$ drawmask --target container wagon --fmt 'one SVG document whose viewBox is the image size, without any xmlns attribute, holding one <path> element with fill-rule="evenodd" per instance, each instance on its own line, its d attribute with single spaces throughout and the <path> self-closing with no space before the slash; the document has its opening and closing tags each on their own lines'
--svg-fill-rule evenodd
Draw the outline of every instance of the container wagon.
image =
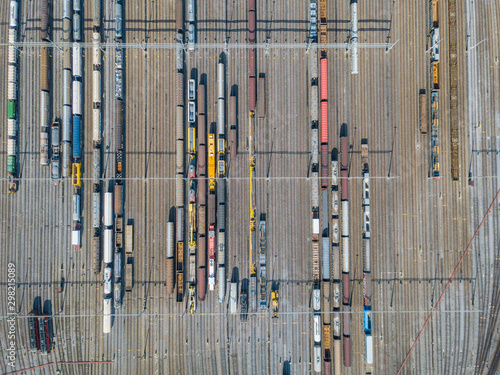
<svg viewBox="0 0 500 375">
<path fill-rule="evenodd" d="M 422 134 L 426 134 L 427 132 L 427 101 L 426 94 L 420 94 L 420 130 Z"/>
</svg>

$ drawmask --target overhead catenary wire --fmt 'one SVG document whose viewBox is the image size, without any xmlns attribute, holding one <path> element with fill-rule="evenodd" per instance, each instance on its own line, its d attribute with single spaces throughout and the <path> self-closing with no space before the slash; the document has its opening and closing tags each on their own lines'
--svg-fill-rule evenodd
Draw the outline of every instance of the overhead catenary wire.
<svg viewBox="0 0 500 375">
<path fill-rule="evenodd" d="M 429 314 L 423 326 L 422 327 L 408 353 L 400 367 L 397 373 L 399 375 L 406 363 L 419 340 L 426 327 L 440 303 L 444 296 L 456 273 L 468 252 L 474 240 L 489 214 L 492 208 L 500 193 L 500 188 L 496 194 L 483 218 L 470 241 L 463 254 L 452 273 L 439 298 Z"/>
<path fill-rule="evenodd" d="M 195 49 L 249 49 L 253 48 L 270 50 L 273 49 L 303 49 L 307 50 L 316 49 L 344 49 L 348 50 L 352 47 L 350 43 L 327 43 L 323 44 L 295 43 L 258 43 L 254 44 L 246 43 L 194 43 Z M 170 49 L 174 50 L 180 46 L 177 42 L 169 43 L 122 43 L 110 42 L 108 43 L 97 43 L 100 49 L 111 48 L 140 49 L 144 51 L 146 49 Z M 57 48 L 72 47 L 74 43 L 66 42 L 37 42 L 27 41 L 29 42 L 0 43 L 0 46 L 7 46 L 11 45 L 15 47 L 36 47 Z M 357 43 L 355 47 L 365 49 L 382 49 L 391 47 L 395 43 Z M 82 48 L 92 48 L 96 44 L 87 42 L 88 43 L 80 43 Z"/>
<path fill-rule="evenodd" d="M 136 318 L 141 316 L 181 317 L 188 314 L 184 312 L 180 312 L 176 313 L 172 312 L 156 313 L 139 312 L 137 313 L 115 313 L 110 315 L 114 317 L 132 317 Z M 51 315 L 40 314 L 38 317 L 47 317 L 51 319 L 68 318 L 96 318 L 104 316 L 102 312 L 94 314 L 62 314 L 58 313 Z M 372 310 L 372 315 L 383 314 L 420 314 L 429 310 Z M 283 316 L 296 315 L 331 314 L 333 312 L 319 311 L 314 311 L 294 311 L 278 312 L 275 314 Z M 460 314 L 464 313 L 469 314 L 487 314 L 488 312 L 481 310 L 442 310 L 437 312 L 441 314 Z M 191 316 L 213 316 L 242 315 L 243 313 L 239 312 L 235 313 L 221 312 L 207 312 L 201 313 L 189 314 Z M 263 318 L 268 317 L 272 318 L 273 312 L 271 311 L 263 311 L 265 312 L 246 313 L 249 315 Z M 30 318 L 30 315 L 20 314 L 18 315 L 10 315 L 0 316 L 0 320 L 14 317 L 17 319 L 25 319 Z M 334 311 L 341 315 L 345 314 L 364 315 L 364 310 L 355 310 L 351 309 L 350 312 L 342 311 Z"/>
<path fill-rule="evenodd" d="M 120 180 L 126 181 L 127 180 L 146 181 L 151 180 L 155 181 L 170 180 L 174 181 L 177 179 L 189 180 L 187 177 L 125 177 Z M 307 181 L 312 179 L 312 177 L 300 176 L 293 176 L 289 177 L 283 176 L 278 176 L 276 177 L 253 177 L 254 180 L 305 180 Z M 29 177 L 25 178 L 19 178 L 19 181 L 54 181 L 50 178 L 44 177 L 36 177 L 32 178 Z M 249 180 L 251 177 L 226 177 L 222 178 L 216 177 L 215 180 Z M 369 178 L 388 180 L 402 178 L 402 176 L 393 176 L 389 177 L 385 176 L 378 176 Z M 116 180 L 116 177 L 100 177 L 98 181 L 112 181 Z M 81 177 L 81 181 L 96 181 L 96 179 L 89 177 Z M 193 180 L 208 180 L 208 177 L 196 177 L 189 179 Z M 361 176 L 357 176 L 353 177 L 348 177 L 349 180 L 359 180 L 364 178 Z M 0 178 L 0 181 L 8 181 L 8 178 Z M 326 178 L 331 180 L 331 176 Z M 67 180 L 71 183 L 70 179 Z"/>
</svg>

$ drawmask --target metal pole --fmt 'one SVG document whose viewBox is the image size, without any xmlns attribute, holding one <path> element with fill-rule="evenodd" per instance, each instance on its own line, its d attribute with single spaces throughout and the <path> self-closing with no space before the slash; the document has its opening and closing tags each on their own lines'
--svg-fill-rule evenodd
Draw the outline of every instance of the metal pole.
<svg viewBox="0 0 500 375">
<path fill-rule="evenodd" d="M 386 53 L 388 52 L 398 43 L 400 39 L 398 39 L 397 41 L 396 39 L 396 43 L 395 41 L 391 46 L 386 49 Z"/>
</svg>

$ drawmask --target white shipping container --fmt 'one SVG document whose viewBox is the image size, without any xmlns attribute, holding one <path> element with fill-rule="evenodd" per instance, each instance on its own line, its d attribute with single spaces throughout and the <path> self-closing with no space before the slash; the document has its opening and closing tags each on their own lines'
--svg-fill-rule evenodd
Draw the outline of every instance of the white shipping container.
<svg viewBox="0 0 500 375">
<path fill-rule="evenodd" d="M 81 11 L 81 1 L 83 0 L 73 0 L 73 10 L 76 11 Z"/>
<path fill-rule="evenodd" d="M 225 232 L 218 232 L 217 235 L 218 249 L 217 255 L 217 259 L 219 266 L 225 264 Z"/>
<path fill-rule="evenodd" d="M 92 35 L 92 41 L 93 45 L 92 50 L 93 60 L 93 64 L 98 66 L 101 65 L 101 49 L 99 48 L 99 44 L 101 40 L 101 35 L 97 32 L 93 32 Z"/>
<path fill-rule="evenodd" d="M 111 332 L 112 322 L 112 316 L 111 318 L 112 310 L 112 298 L 106 298 L 104 299 L 103 312 L 103 333 L 109 333 Z"/>
<path fill-rule="evenodd" d="M 111 294 L 112 292 L 112 283 L 110 279 L 104 281 L 104 294 L 107 295 Z"/>
<path fill-rule="evenodd" d="M 314 359 L 313 363 L 315 364 L 313 365 L 314 371 L 320 373 L 321 371 L 321 345 L 316 345 L 315 344 L 313 352 Z"/>
<path fill-rule="evenodd" d="M 349 271 L 349 258 L 350 254 L 349 247 L 349 237 L 342 237 L 342 248 L 343 272 L 348 273 Z"/>
<path fill-rule="evenodd" d="M 8 119 L 8 136 L 12 137 L 16 137 L 17 135 L 17 120 L 15 119 Z"/>
<path fill-rule="evenodd" d="M 70 0 L 63 0 L 63 18 L 66 18 L 71 20 L 73 11 L 72 6 L 72 1 Z"/>
<path fill-rule="evenodd" d="M 10 138 L 7 141 L 7 155 L 10 156 L 15 156 L 16 154 L 16 139 Z"/>
<path fill-rule="evenodd" d="M 48 135 L 47 131 L 42 131 L 40 134 L 40 164 L 43 165 L 48 165 L 49 162 L 48 157 L 49 148 L 48 143 Z"/>
<path fill-rule="evenodd" d="M 370 238 L 370 206 L 364 206 L 363 209 L 363 228 L 364 234 L 366 238 Z"/>
<path fill-rule="evenodd" d="M 190 22 L 194 22 L 195 20 L 195 0 L 188 0 L 188 11 L 187 20 Z"/>
<path fill-rule="evenodd" d="M 313 322 L 313 334 L 314 340 L 316 343 L 320 343 L 321 341 L 321 323 L 320 316 L 318 315 L 314 315 Z"/>
<path fill-rule="evenodd" d="M 236 314 L 237 312 L 237 301 L 238 297 L 237 292 L 237 284 L 236 282 L 232 282 L 231 284 L 230 295 L 230 313 L 232 314 Z"/>
<path fill-rule="evenodd" d="M 188 26 L 188 50 L 190 51 L 194 51 L 195 47 L 194 45 L 195 41 L 195 28 L 194 24 L 190 23 Z"/>
<path fill-rule="evenodd" d="M 17 82 L 17 69 L 16 65 L 8 65 L 8 82 L 18 83 Z"/>
<path fill-rule="evenodd" d="M 72 103 L 72 79 L 71 70 L 69 69 L 64 69 L 63 72 L 63 104 L 66 105 L 71 105 Z"/>
<path fill-rule="evenodd" d="M 82 44 L 74 42 L 76 43 L 73 43 L 73 75 L 76 77 L 82 77 L 82 50 L 81 45 Z"/>
<path fill-rule="evenodd" d="M 334 336 L 339 337 L 341 334 L 340 317 L 338 312 L 336 313 L 334 313 L 333 324 L 333 332 Z"/>
<path fill-rule="evenodd" d="M 113 260 L 113 230 L 111 229 L 105 229 L 104 232 L 104 254 L 103 259 L 104 263 L 109 264 L 111 264 Z"/>
<path fill-rule="evenodd" d="M 319 235 L 320 227 L 319 218 L 313 218 L 313 235 Z"/>
<path fill-rule="evenodd" d="M 50 122 L 50 116 L 49 118 L 50 113 L 49 106 L 50 101 L 48 92 L 42 91 L 41 94 L 41 126 L 49 126 Z"/>
<path fill-rule="evenodd" d="M 10 10 L 9 27 L 13 28 L 17 28 L 18 26 L 18 4 L 17 0 L 11 0 L 10 5 Z"/>
<path fill-rule="evenodd" d="M 224 98 L 224 63 L 220 62 L 219 61 L 218 68 L 218 98 Z"/>
<path fill-rule="evenodd" d="M 96 103 L 101 103 L 101 72 L 98 70 L 94 70 L 93 73 L 93 102 Z"/>
<path fill-rule="evenodd" d="M 74 13 L 73 18 L 74 16 L 73 23 L 73 39 L 76 41 L 81 41 L 82 39 L 82 18 L 81 13 Z"/>
<path fill-rule="evenodd" d="M 191 101 L 189 102 L 188 103 L 188 122 L 192 122 L 191 123 L 195 122 L 196 116 L 196 109 L 195 102 Z"/>
<path fill-rule="evenodd" d="M 81 217 L 81 199 L 79 194 L 73 194 L 72 205 L 72 220 L 76 222 L 79 222 Z"/>
<path fill-rule="evenodd" d="M 11 64 L 16 64 L 17 58 L 17 51 L 13 45 L 9 45 L 8 48 L 8 63 Z"/>
<path fill-rule="evenodd" d="M 11 44 L 15 43 L 16 41 L 17 31 L 13 29 L 9 29 L 8 34 L 8 43 Z"/>
<path fill-rule="evenodd" d="M 174 223 L 172 222 L 168 222 L 167 225 L 167 258 L 171 258 L 174 257 Z"/>
<path fill-rule="evenodd" d="M 213 291 L 215 286 L 215 260 L 211 258 L 209 260 L 209 290 Z"/>
<path fill-rule="evenodd" d="M 368 364 L 372 364 L 373 362 L 373 337 L 370 335 L 366 335 L 365 338 L 366 358 L 366 363 Z"/>
<path fill-rule="evenodd" d="M 342 201 L 342 236 L 348 236 L 349 234 L 349 202 L 347 201 Z"/>
<path fill-rule="evenodd" d="M 100 193 L 98 192 L 93 192 L 92 201 L 92 222 L 93 228 L 99 228 L 100 226 Z"/>
<path fill-rule="evenodd" d="M 223 98 L 219 98 L 218 101 L 218 135 L 225 134 L 225 127 L 224 110 L 225 102 Z"/>
<path fill-rule="evenodd" d="M 339 212 L 339 197 L 338 190 L 334 191 L 332 191 L 332 201 L 331 199 L 332 207 L 332 215 L 337 216 L 338 216 Z"/>
<path fill-rule="evenodd" d="M 93 111 L 93 124 L 92 128 L 93 134 L 93 141 L 95 142 L 99 142 L 101 138 L 101 109 L 99 108 L 94 108 Z"/>
<path fill-rule="evenodd" d="M 81 231 L 79 230 L 73 230 L 72 233 L 72 245 L 76 247 L 79 247 L 81 244 Z"/>
<path fill-rule="evenodd" d="M 76 81 L 73 81 L 73 113 L 77 115 L 82 115 L 82 82 L 78 81 L 74 80 Z"/>
<path fill-rule="evenodd" d="M 332 220 L 332 225 L 331 238 L 333 243 L 338 244 L 340 240 L 340 235 L 339 222 L 338 218 Z"/>
<path fill-rule="evenodd" d="M 95 41 L 93 47 L 93 67 L 96 68 L 100 67 L 101 63 L 101 51 L 98 45 Z M 96 34 L 95 32 L 94 34 Z M 97 35 L 99 35 L 98 33 Z"/>
<path fill-rule="evenodd" d="M 369 172 L 364 172 L 363 175 L 363 205 L 370 205 L 370 187 Z"/>
<path fill-rule="evenodd" d="M 195 100 L 195 91 L 196 93 L 195 80 L 193 79 L 189 79 L 188 82 L 188 100 Z"/>
<path fill-rule="evenodd" d="M 113 224 L 113 193 L 111 192 L 106 192 L 104 195 L 104 226 L 107 227 L 111 227 Z"/>
<path fill-rule="evenodd" d="M 9 82 L 7 83 L 8 87 L 8 100 L 15 101 L 17 100 L 17 83 L 15 82 Z"/>
<path fill-rule="evenodd" d="M 314 289 L 313 292 L 312 300 L 313 304 L 313 310 L 316 311 L 320 311 L 321 305 L 321 293 L 320 289 Z"/>
<path fill-rule="evenodd" d="M 332 168 L 332 186 L 338 185 L 338 161 L 333 161 L 331 162 Z"/>
</svg>

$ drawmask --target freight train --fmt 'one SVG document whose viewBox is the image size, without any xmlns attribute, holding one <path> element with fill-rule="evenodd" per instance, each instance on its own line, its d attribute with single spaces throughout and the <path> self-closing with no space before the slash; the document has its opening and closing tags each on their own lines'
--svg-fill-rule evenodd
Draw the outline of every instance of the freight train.
<svg viewBox="0 0 500 375">
<path fill-rule="evenodd" d="M 341 130 L 341 157 L 340 161 L 341 173 L 341 216 L 342 220 L 341 233 L 342 257 L 342 277 L 343 295 L 342 304 L 343 308 L 344 328 L 343 334 L 344 342 L 344 364 L 347 368 L 351 366 L 350 315 L 350 309 L 351 305 L 350 296 L 350 259 L 349 236 L 349 192 L 348 179 L 349 175 L 348 148 L 349 150 L 347 131 L 347 126 L 344 125 Z"/>
<path fill-rule="evenodd" d="M 259 274 L 260 280 L 260 309 L 264 311 L 267 307 L 267 273 L 266 269 L 267 259 L 267 242 L 266 219 L 266 214 L 262 212 L 260 216 L 259 231 L 259 263 L 260 269 Z"/>
<path fill-rule="evenodd" d="M 217 187 L 217 255 L 218 269 L 219 301 L 223 303 L 225 296 L 225 289 L 226 283 L 225 279 L 226 225 L 226 184 L 225 173 L 226 151 L 225 147 L 226 143 L 225 120 L 225 70 L 224 59 L 225 55 L 221 54 L 218 65 L 218 109 L 217 132 L 217 174 L 218 178 Z"/>
<path fill-rule="evenodd" d="M 430 3 L 430 14 L 431 46 L 431 128 L 431 169 L 432 177 L 436 179 L 440 179 L 440 165 L 439 161 L 440 157 L 439 138 L 439 113 L 438 109 L 439 105 L 439 75 L 440 53 L 439 42 L 440 44 L 439 31 L 439 23 L 438 0 L 432 0 Z"/>
<path fill-rule="evenodd" d="M 198 298 L 201 302 L 205 299 L 206 287 L 206 248 L 207 244 L 206 231 L 206 157 L 207 150 L 206 141 L 205 99 L 205 85 L 201 83 L 198 87 L 198 136 L 197 140 L 198 144 L 197 151 L 198 151 L 197 164 L 197 170 L 199 178 L 198 183 L 198 258 L 198 265 L 197 286 Z M 194 169 L 195 159 L 190 159 Z"/>
<path fill-rule="evenodd" d="M 40 73 L 41 103 L 40 143 L 40 165 L 49 165 L 49 131 L 51 123 L 51 81 L 50 77 L 51 73 L 50 64 L 51 53 L 48 47 L 42 45 L 40 53 L 41 58 Z M 50 5 L 48 0 L 42 0 L 41 29 L 41 42 L 50 42 L 51 32 L 51 24 L 50 20 L 51 14 Z"/>
<path fill-rule="evenodd" d="M 18 109 L 18 79 L 17 74 L 19 66 L 18 63 L 18 52 L 14 45 L 17 41 L 19 24 L 18 21 L 19 5 L 17 0 L 11 0 L 10 5 L 8 39 L 9 44 L 8 48 L 7 85 L 8 98 L 7 135 L 7 171 L 9 183 L 8 186 L 9 193 L 15 193 L 18 189 L 18 149 L 19 135 L 18 122 L 19 118 Z"/>
<path fill-rule="evenodd" d="M 124 214 L 123 210 L 124 180 L 123 151 L 124 146 L 123 125 L 124 118 L 123 113 L 125 107 L 123 102 L 124 98 L 123 79 L 124 81 L 123 49 L 118 46 L 115 50 L 115 121 L 116 125 L 115 134 L 115 164 L 114 199 L 115 231 L 114 278 L 114 307 L 117 308 L 121 307 L 122 301 L 123 272 L 124 244 Z M 115 4 L 115 43 L 118 45 L 123 42 L 123 7 L 122 0 L 118 0 Z M 132 258 L 130 257 L 126 260 L 125 264 L 129 264 L 133 263 Z"/>
<path fill-rule="evenodd" d="M 197 227 L 196 220 L 197 198 L 196 194 L 197 190 L 196 169 L 195 167 L 196 149 L 196 83 L 195 79 L 189 79 L 187 87 L 187 100 L 188 105 L 187 109 L 188 125 L 187 131 L 188 137 L 187 147 L 190 161 L 188 165 L 188 184 L 189 188 L 188 201 L 188 254 L 189 270 L 188 275 L 189 289 L 188 312 L 193 314 L 196 310 L 196 284 L 197 270 L 196 266 L 197 250 Z"/>
<path fill-rule="evenodd" d="M 257 273 L 254 255 L 257 251 L 256 224 L 256 195 L 254 187 L 254 178 L 256 161 L 255 144 L 255 122 L 257 79 L 257 51 L 254 46 L 250 46 L 249 51 L 249 132 L 248 142 L 249 144 L 249 163 L 250 185 L 250 209 L 249 238 L 250 268 L 250 283 L 249 308 L 250 312 L 257 312 Z M 248 40 L 251 45 L 256 45 L 256 0 L 249 0 L 248 5 Z"/>
<path fill-rule="evenodd" d="M 183 46 L 184 24 L 184 2 L 181 0 L 176 0 L 175 6 L 176 18 L 176 26 L 177 34 L 176 39 L 177 43 L 176 52 L 176 81 L 175 96 L 176 104 L 175 121 L 176 161 L 175 170 L 176 176 L 175 180 L 176 184 L 175 197 L 176 214 L 175 257 L 176 261 L 175 264 L 176 302 L 182 302 L 184 293 L 184 194 L 184 175 L 185 171 L 184 164 L 184 53 Z M 167 277 L 174 276 L 167 274 Z"/>
<path fill-rule="evenodd" d="M 363 290 L 364 312 L 365 351 L 365 361 L 370 367 L 373 363 L 372 323 L 372 291 L 371 262 L 371 256 L 370 241 L 371 237 L 370 206 L 370 184 L 368 158 L 368 144 L 366 138 L 361 143 L 362 155 L 362 198 L 363 220 Z"/>
</svg>

